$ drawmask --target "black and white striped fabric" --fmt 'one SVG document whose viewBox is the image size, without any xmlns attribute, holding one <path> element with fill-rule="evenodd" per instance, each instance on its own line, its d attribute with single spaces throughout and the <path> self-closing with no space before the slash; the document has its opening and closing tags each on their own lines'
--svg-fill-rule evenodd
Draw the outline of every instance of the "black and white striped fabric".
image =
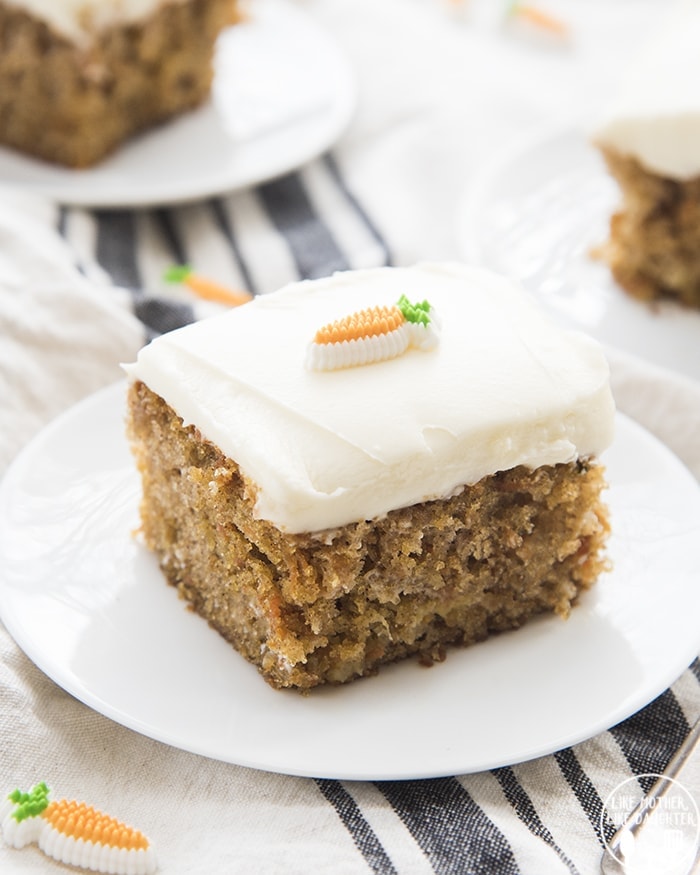
<svg viewBox="0 0 700 875">
<path fill-rule="evenodd" d="M 162 274 L 173 264 L 189 264 L 199 272 L 233 288 L 245 289 L 255 295 L 272 291 L 295 279 L 323 277 L 337 271 L 392 264 L 392 257 L 384 238 L 347 186 L 332 155 L 327 155 L 298 171 L 248 191 L 176 208 L 137 212 L 103 210 L 97 211 L 62 208 L 59 223 L 60 231 L 76 253 L 78 266 L 87 277 L 107 281 L 132 291 L 135 312 L 151 334 L 164 332 L 215 312 L 221 308 L 196 299 L 189 293 L 165 285 Z"/>
<path fill-rule="evenodd" d="M 459 875 L 585 875 L 596 872 L 605 842 L 613 833 L 613 824 L 604 817 L 603 801 L 613 787 L 633 776 L 662 772 L 700 714 L 700 663 L 696 660 L 672 687 L 637 714 L 591 740 L 540 759 L 473 775 L 378 783 L 317 779 L 317 804 L 328 805 L 356 848 L 357 859 L 336 869 L 331 858 L 325 871 Z M 58 229 L 75 253 L 81 271 L 88 277 L 129 289 L 134 311 L 143 322 L 145 339 L 208 315 L 217 308 L 163 284 L 163 271 L 173 263 L 190 263 L 203 274 L 261 295 L 295 279 L 319 277 L 340 270 L 393 264 L 391 246 L 367 210 L 348 187 L 334 156 L 325 156 L 301 170 L 252 190 L 185 206 L 141 212 L 62 208 Z M 639 777 L 639 784 L 648 791 L 651 778 Z M 517 714 L 513 715 L 513 731 L 517 733 Z"/>
</svg>

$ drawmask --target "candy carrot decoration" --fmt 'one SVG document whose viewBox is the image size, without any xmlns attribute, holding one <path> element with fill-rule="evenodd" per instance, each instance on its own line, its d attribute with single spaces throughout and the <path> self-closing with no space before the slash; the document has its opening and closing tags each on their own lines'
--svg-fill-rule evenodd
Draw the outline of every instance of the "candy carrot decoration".
<svg viewBox="0 0 700 875">
<path fill-rule="evenodd" d="M 312 370 L 331 370 L 362 365 L 393 358 L 403 353 L 411 346 L 425 350 L 435 346 L 438 339 L 438 328 L 434 310 L 427 301 L 413 304 L 403 294 L 396 304 L 388 306 L 377 306 L 359 311 L 328 324 L 319 329 L 308 349 L 307 367 Z"/>
<path fill-rule="evenodd" d="M 165 272 L 163 277 L 166 282 L 183 284 L 199 297 L 203 299 L 232 306 L 238 306 L 252 300 L 252 295 L 244 290 L 232 289 L 197 273 L 189 265 L 177 265 L 170 268 Z"/>
<path fill-rule="evenodd" d="M 519 17 L 540 28 L 560 37 L 565 37 L 568 33 L 568 29 L 565 23 L 552 15 L 532 5 L 519 2 L 512 2 L 508 11 L 508 15 L 514 17 Z"/>
<path fill-rule="evenodd" d="M 155 854 L 146 837 L 140 832 L 82 802 L 62 800 L 50 802 L 48 786 L 43 781 L 27 792 L 13 791 L 0 807 L 0 824 L 5 842 L 16 849 L 36 841 L 43 852 L 59 862 L 114 875 L 149 875 L 156 870 Z"/>
</svg>

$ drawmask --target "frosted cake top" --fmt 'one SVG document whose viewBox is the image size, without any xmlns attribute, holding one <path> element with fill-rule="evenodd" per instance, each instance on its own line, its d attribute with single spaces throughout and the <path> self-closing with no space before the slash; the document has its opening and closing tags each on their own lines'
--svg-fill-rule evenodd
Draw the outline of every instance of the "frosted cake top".
<svg viewBox="0 0 700 875">
<path fill-rule="evenodd" d="M 548 322 L 523 289 L 491 273 L 455 264 L 425 264 L 410 268 L 387 268 L 335 274 L 332 278 L 297 283 L 222 314 L 161 336 L 142 349 L 135 364 L 125 367 L 131 379 L 141 380 L 229 457 L 257 487 L 256 514 L 288 532 L 317 531 L 383 515 L 390 510 L 450 494 L 484 476 L 522 464 L 533 468 L 599 454 L 612 439 L 613 409 L 607 363 L 597 343 L 580 333 L 565 331 Z M 412 344 L 391 358 L 330 369 L 309 368 L 308 351 L 320 328 L 366 308 L 392 306 L 403 294 L 411 301 L 428 301 L 440 328 L 437 338 L 423 346 Z"/>
</svg>

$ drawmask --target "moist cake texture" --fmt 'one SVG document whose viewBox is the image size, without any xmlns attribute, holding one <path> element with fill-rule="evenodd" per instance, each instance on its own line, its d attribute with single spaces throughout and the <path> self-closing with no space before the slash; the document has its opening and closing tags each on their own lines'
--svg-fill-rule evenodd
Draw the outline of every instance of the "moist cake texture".
<svg viewBox="0 0 700 875">
<path fill-rule="evenodd" d="M 694 0 L 680 4 L 660 30 L 628 68 L 593 136 L 620 191 L 622 201 L 611 218 L 609 239 L 602 252 L 618 284 L 632 295 L 642 300 L 669 299 L 694 308 L 700 308 L 700 104 L 696 85 L 700 71 L 700 55 L 697 50 L 700 33 L 700 3 Z"/>
<path fill-rule="evenodd" d="M 76 168 L 94 165 L 135 134 L 199 105 L 209 94 L 213 74 L 212 59 L 215 42 L 222 29 L 235 20 L 235 0 L 87 0 L 0 0 L 0 143 L 44 160 Z"/>
<path fill-rule="evenodd" d="M 547 610 L 566 616 L 579 593 L 593 584 L 606 564 L 604 548 L 609 526 L 603 501 L 604 473 L 596 458 L 611 441 L 613 410 L 606 363 L 598 347 L 583 335 L 562 331 L 546 322 L 524 292 L 497 276 L 456 265 L 422 265 L 412 268 L 362 271 L 295 285 L 151 342 L 127 370 L 130 378 L 128 431 L 143 484 L 142 531 L 170 583 L 275 686 L 305 689 L 371 674 L 382 664 L 414 654 L 428 662 L 443 658 L 446 645 L 471 644 Z M 304 360 L 316 330 L 353 312 L 394 303 L 403 293 L 412 300 L 429 300 L 438 330 L 436 343 L 410 347 L 391 359 L 331 370 L 313 370 Z"/>
</svg>

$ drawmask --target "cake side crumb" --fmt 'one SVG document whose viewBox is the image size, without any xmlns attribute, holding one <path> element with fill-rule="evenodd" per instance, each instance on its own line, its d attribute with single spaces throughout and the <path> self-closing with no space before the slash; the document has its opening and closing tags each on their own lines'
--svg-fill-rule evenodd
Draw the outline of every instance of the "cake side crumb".
<svg viewBox="0 0 700 875">
<path fill-rule="evenodd" d="M 633 297 L 643 301 L 669 299 L 693 308 L 700 308 L 700 177 L 679 181 L 658 175 L 647 170 L 634 158 L 625 156 L 607 146 L 600 149 L 610 172 L 620 188 L 622 199 L 620 206 L 611 217 L 609 238 L 599 253 L 608 264 L 616 282 Z"/>
<path fill-rule="evenodd" d="M 490 476 L 446 499 L 426 502 L 394 511 L 379 520 L 353 523 L 326 533 L 288 535 L 254 515 L 255 491 L 234 462 L 182 421 L 163 400 L 138 381 L 130 386 L 128 431 L 143 484 L 141 513 L 145 543 L 155 551 L 167 580 L 275 687 L 307 690 L 324 683 L 340 684 L 376 672 L 381 665 L 413 655 L 428 663 L 443 658 L 446 646 L 473 644 L 497 632 L 517 628 L 534 615 L 548 611 L 566 617 L 581 592 L 589 588 L 608 565 L 603 551 L 610 525 L 601 495 L 605 485 L 603 467 L 583 461 L 528 470 L 522 467 Z"/>
</svg>

